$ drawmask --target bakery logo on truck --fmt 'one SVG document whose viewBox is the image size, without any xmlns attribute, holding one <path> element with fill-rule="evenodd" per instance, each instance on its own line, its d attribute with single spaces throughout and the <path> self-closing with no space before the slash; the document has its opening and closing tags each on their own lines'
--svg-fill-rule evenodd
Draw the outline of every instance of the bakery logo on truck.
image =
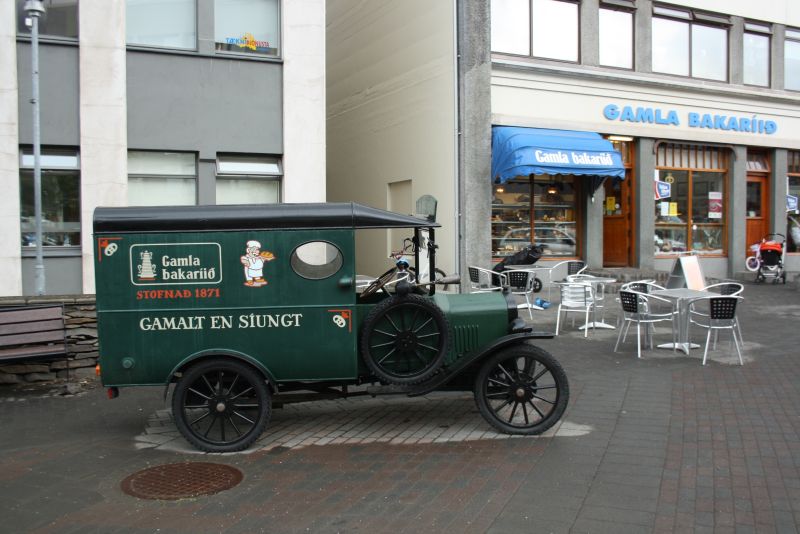
<svg viewBox="0 0 800 534">
<path fill-rule="evenodd" d="M 177 285 L 218 284 L 222 281 L 221 262 L 221 246 L 217 243 L 171 243 L 163 244 L 131 245 L 130 250 L 130 268 L 131 282 L 138 286 L 165 285 Z"/>
</svg>

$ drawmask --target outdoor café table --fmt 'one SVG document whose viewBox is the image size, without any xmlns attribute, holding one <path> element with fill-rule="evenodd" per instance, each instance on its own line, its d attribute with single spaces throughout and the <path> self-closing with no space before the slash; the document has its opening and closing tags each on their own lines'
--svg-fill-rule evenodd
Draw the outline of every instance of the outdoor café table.
<svg viewBox="0 0 800 534">
<path fill-rule="evenodd" d="M 573 275 L 576 282 L 587 283 L 591 285 L 595 296 L 595 303 L 596 305 L 598 287 L 602 285 L 609 284 L 616 282 L 616 278 L 602 277 L 586 274 L 582 274 L 580 275 Z M 578 328 L 581 330 L 588 328 L 615 329 L 615 326 L 595 319 L 594 309 L 592 315 L 592 321 Z"/>
<path fill-rule="evenodd" d="M 681 350 L 688 355 L 691 348 L 698 348 L 700 345 L 691 343 L 688 337 L 689 311 L 691 302 L 697 299 L 715 295 L 708 291 L 698 290 L 686 288 L 652 290 L 650 294 L 660 297 L 669 299 L 677 302 L 679 325 L 678 341 L 677 345 L 672 342 L 658 345 L 658 348 L 671 349 L 675 348 Z"/>
</svg>

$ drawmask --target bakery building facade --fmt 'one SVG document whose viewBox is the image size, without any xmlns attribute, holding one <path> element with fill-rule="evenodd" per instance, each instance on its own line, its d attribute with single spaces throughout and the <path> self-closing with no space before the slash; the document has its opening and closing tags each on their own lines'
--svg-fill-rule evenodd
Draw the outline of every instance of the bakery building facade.
<svg viewBox="0 0 800 534">
<path fill-rule="evenodd" d="M 348 183 L 356 196 L 370 188 L 372 201 L 380 203 L 399 176 L 407 175 L 412 197 L 429 193 L 445 201 L 438 220 L 446 227 L 451 220 L 457 230 L 442 246 L 447 267 L 464 273 L 467 265 L 488 266 L 531 242 L 544 245 L 543 263 L 579 257 L 595 268 L 614 267 L 669 270 L 677 255 L 696 253 L 707 276 L 732 277 L 743 272 L 748 247 L 770 232 L 786 235 L 789 279 L 800 270 L 800 216 L 786 207 L 800 192 L 800 6 L 789 0 L 770 2 L 688 0 L 665 3 L 648 0 L 493 0 L 487 7 L 455 0 L 450 11 L 434 12 L 426 36 L 439 35 L 440 47 L 410 46 L 414 62 L 391 64 L 393 77 L 374 79 L 329 102 L 329 185 Z M 370 153 L 396 154 L 399 146 L 423 157 L 398 160 L 392 171 L 340 164 L 337 154 L 360 142 L 370 143 Z M 364 110 L 353 103 L 368 85 L 370 98 L 381 107 L 381 126 L 359 134 L 354 119 Z M 409 35 L 422 24 L 409 4 L 407 14 L 392 10 L 395 21 Z M 402 74 L 423 77 L 428 86 L 424 96 L 413 92 L 418 83 L 384 83 Z M 408 145 L 412 129 L 428 135 L 425 145 Z M 329 18 L 328 50 L 341 42 Z M 417 114 L 410 104 L 434 102 L 428 114 Z M 329 65 L 329 87 L 339 87 L 339 73 Z M 439 61 L 437 76 L 425 76 L 423 66 Z M 361 33 L 343 33 L 349 41 Z"/>
</svg>

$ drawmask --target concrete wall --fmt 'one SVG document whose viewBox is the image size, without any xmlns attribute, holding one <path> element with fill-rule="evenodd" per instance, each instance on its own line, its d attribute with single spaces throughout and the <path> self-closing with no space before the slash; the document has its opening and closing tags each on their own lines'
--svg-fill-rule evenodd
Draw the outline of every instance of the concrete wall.
<svg viewBox="0 0 800 534">
<path fill-rule="evenodd" d="M 462 287 L 467 287 L 468 266 L 473 265 L 489 267 L 491 260 L 491 199 L 492 195 L 491 172 L 491 100 L 490 9 L 488 3 L 468 0 L 457 0 L 459 80 L 458 102 L 459 114 L 458 181 L 460 262 L 454 267 L 462 276 Z"/>
<path fill-rule="evenodd" d="M 15 295 L 21 294 L 22 289 L 20 235 L 19 151 L 18 130 L 19 126 L 18 99 L 18 88 L 16 76 L 2 75 L 0 79 L 0 182 L 3 186 L 4 195 L 0 195 L 0 237 L 0 270 L 3 274 L 3 283 L 0 283 L 0 296 Z M 13 73 L 17 71 L 15 2 L 0 2 L 0 73 Z"/>
<path fill-rule="evenodd" d="M 283 96 L 284 174 L 287 178 L 283 185 L 283 202 L 322 202 L 326 200 L 326 126 L 325 122 L 326 88 L 325 84 L 326 54 L 325 32 L 326 28 L 326 0 L 282 0 L 284 61 L 283 66 Z"/>
<path fill-rule="evenodd" d="M 80 121 L 82 256 L 83 293 L 94 293 L 94 254 L 92 228 L 92 219 L 95 208 L 101 206 L 127 206 L 127 140 L 125 10 L 124 3 L 101 0 L 83 0 L 79 9 L 80 45 Z"/>
<path fill-rule="evenodd" d="M 379 0 L 370 1 L 343 0 L 329 3 L 327 12 L 328 196 L 329 201 L 356 201 L 381 208 L 388 206 L 388 184 L 411 179 L 413 200 L 427 193 L 438 199 L 438 221 L 444 225 L 436 234 L 439 247 L 438 264 L 446 271 L 452 271 L 456 254 L 455 207 L 456 172 L 455 165 L 456 136 L 455 122 L 454 16 L 452 2 L 403 1 Z M 360 256 L 358 267 L 363 274 L 378 275 L 388 268 L 387 254 L 390 248 L 398 248 L 401 243 L 387 243 L 386 232 L 363 232 L 359 238 L 359 250 L 370 252 Z"/>
</svg>

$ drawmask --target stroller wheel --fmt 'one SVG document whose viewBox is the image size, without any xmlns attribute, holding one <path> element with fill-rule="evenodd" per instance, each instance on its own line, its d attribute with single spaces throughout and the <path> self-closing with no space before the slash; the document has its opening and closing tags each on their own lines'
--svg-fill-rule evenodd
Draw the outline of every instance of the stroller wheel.
<svg viewBox="0 0 800 534">
<path fill-rule="evenodd" d="M 755 279 L 755 283 L 760 283 L 764 282 L 765 278 L 762 273 L 759 272 L 756 277 Z"/>
<path fill-rule="evenodd" d="M 753 256 L 749 256 L 746 260 L 746 267 L 748 271 L 755 272 L 759 270 L 760 262 L 757 257 Z"/>
<path fill-rule="evenodd" d="M 533 283 L 533 292 L 535 293 L 539 293 L 542 289 L 542 281 L 537 277 L 535 277 Z"/>
</svg>

